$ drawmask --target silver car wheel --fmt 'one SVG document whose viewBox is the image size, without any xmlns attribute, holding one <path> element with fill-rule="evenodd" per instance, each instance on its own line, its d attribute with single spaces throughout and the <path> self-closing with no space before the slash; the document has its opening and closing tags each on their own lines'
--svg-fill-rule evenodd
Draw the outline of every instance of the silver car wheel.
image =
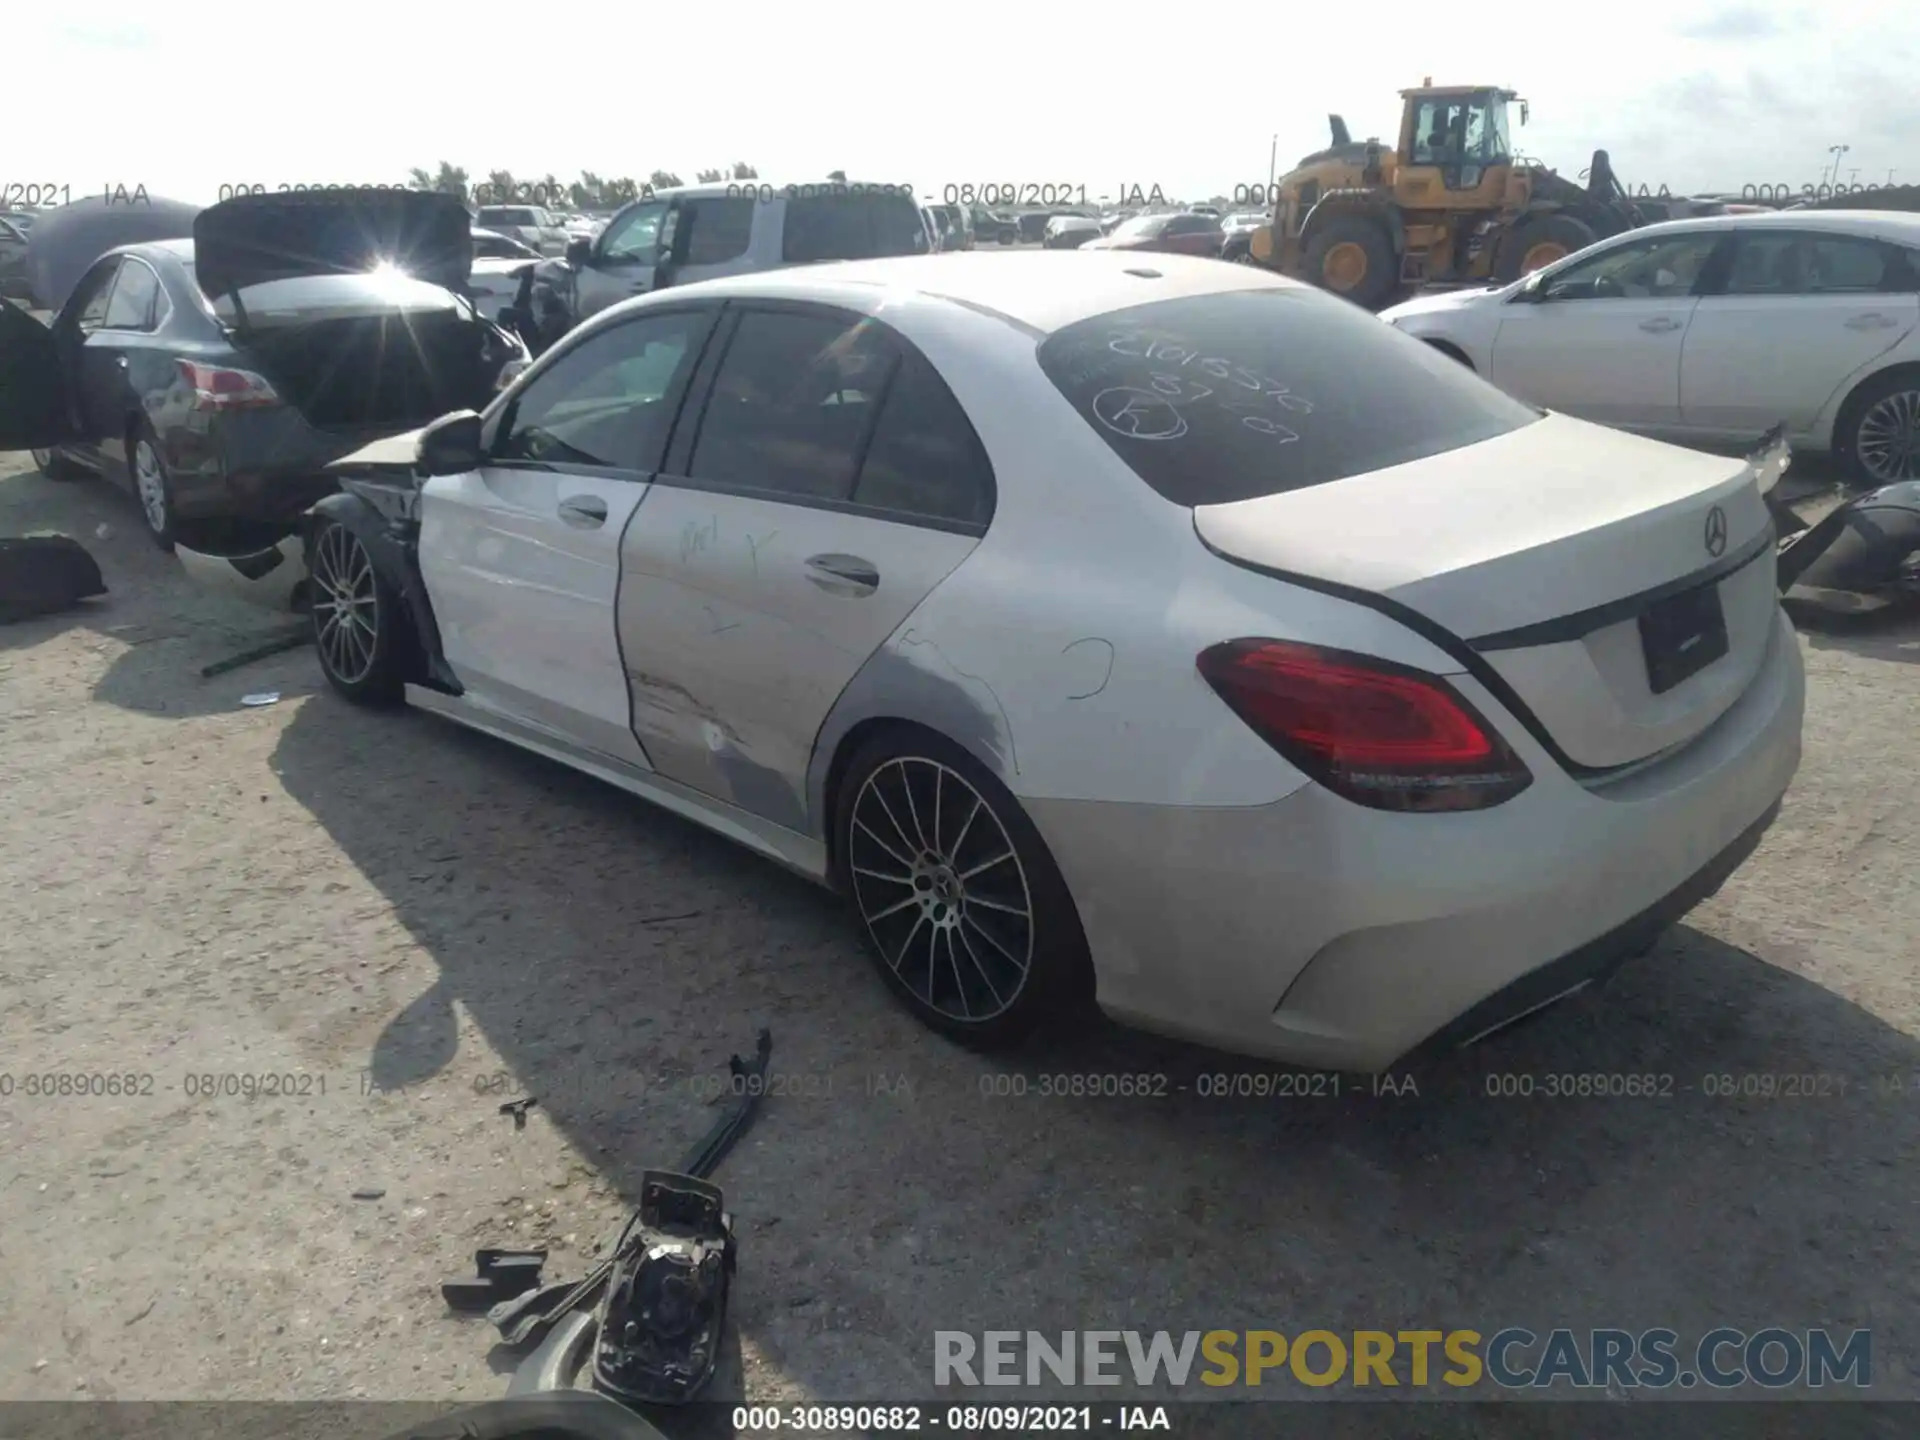
<svg viewBox="0 0 1920 1440">
<path fill-rule="evenodd" d="M 1920 479 L 1920 390 L 1901 390 L 1885 396 L 1872 406 L 1860 420 L 1856 436 L 1855 451 L 1861 465 L 1873 479 L 1885 483 Z"/>
<path fill-rule="evenodd" d="M 928 1007 L 950 1019 L 972 1024 L 992 1020 L 1012 1007 L 1028 981 L 1035 938 L 1033 902 L 1025 871 L 1010 835 L 990 805 L 963 775 L 937 761 L 907 755 L 886 761 L 866 779 L 852 807 L 848 862 L 854 899 L 873 943 L 901 983 Z"/>
<path fill-rule="evenodd" d="M 157 453 L 149 441 L 142 439 L 135 444 L 134 469 L 136 492 L 147 523 L 155 536 L 165 536 L 170 522 L 170 512 L 164 476 Z"/>
<path fill-rule="evenodd" d="M 324 529 L 316 547 L 312 569 L 314 596 L 312 603 L 317 645 L 323 663 L 335 680 L 348 685 L 359 684 L 374 668 L 380 620 L 378 593 L 370 557 L 355 535 L 343 525 L 331 524 Z"/>
</svg>

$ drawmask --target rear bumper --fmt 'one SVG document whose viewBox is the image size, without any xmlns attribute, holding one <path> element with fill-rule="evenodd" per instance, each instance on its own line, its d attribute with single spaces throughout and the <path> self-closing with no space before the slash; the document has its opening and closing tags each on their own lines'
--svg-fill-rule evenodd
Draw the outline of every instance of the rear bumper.
<svg viewBox="0 0 1920 1440">
<path fill-rule="evenodd" d="M 312 505 L 338 488 L 336 479 L 324 473 L 326 466 L 375 441 L 414 427 L 396 424 L 351 431 L 320 431 L 291 407 L 201 416 L 163 434 L 177 515 L 182 520 L 238 519 L 291 526 Z"/>
<path fill-rule="evenodd" d="M 1758 842 L 1798 766 L 1805 690 L 1798 640 L 1781 615 L 1760 674 L 1716 724 L 1678 753 L 1603 787 L 1582 787 L 1529 745 L 1520 745 L 1536 783 L 1509 803 L 1469 815 L 1398 815 L 1364 809 L 1310 785 L 1270 805 L 1239 808 L 1161 807 L 1054 801 L 1026 802 L 1073 892 L 1094 958 L 1100 1004 L 1120 1020 L 1239 1052 L 1330 1069 L 1379 1072 L 1423 1045 L 1469 1039 L 1606 970 L 1715 889 Z"/>
</svg>

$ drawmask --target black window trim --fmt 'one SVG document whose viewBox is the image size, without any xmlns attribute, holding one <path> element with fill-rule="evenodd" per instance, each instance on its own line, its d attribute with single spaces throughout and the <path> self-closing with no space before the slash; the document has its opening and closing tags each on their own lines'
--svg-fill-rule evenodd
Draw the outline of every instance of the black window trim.
<svg viewBox="0 0 1920 1440">
<path fill-rule="evenodd" d="M 1703 297 L 1803 299 L 1913 294 L 1920 277 L 1920 252 L 1874 235 L 1824 229 L 1781 226 L 1751 227 L 1732 230 L 1727 237 L 1724 252 L 1715 254 L 1709 267 L 1703 267 L 1703 280 L 1711 277 L 1715 286 L 1699 292 Z M 1732 294 L 1726 290 L 1740 246 L 1748 240 L 1779 235 L 1805 240 L 1836 239 L 1878 247 L 1883 253 L 1883 275 L 1879 286 L 1872 290 L 1813 292 Z M 1905 288 L 1900 288 L 1899 276 L 1905 276 Z"/>
<path fill-rule="evenodd" d="M 720 301 L 706 300 L 649 306 L 601 326 L 582 327 L 567 335 L 514 382 L 483 420 L 481 467 L 525 472 L 579 475 L 583 477 L 643 482 L 652 481 L 670 453 L 694 381 L 713 344 L 724 306 Z M 641 323 L 681 314 L 705 315 L 707 324 L 695 342 L 696 361 L 665 398 L 673 413 L 657 453 L 638 467 L 602 466 L 570 462 L 544 462 L 498 457 L 491 453 L 502 429 L 510 424 L 523 391 L 571 351 L 601 335 Z"/>
<path fill-rule="evenodd" d="M 103 322 L 94 333 L 110 332 L 116 334 L 152 334 L 157 330 L 160 319 L 159 305 L 167 296 L 166 288 L 156 267 L 143 257 L 133 254 L 121 256 L 122 262 L 115 272 L 108 294 L 108 312 L 110 313 L 120 284 L 127 274 L 129 265 L 137 264 L 153 279 L 155 292 L 148 302 L 145 324 L 136 326 L 111 326 Z"/>
<path fill-rule="evenodd" d="M 983 521 L 962 521 L 840 499 L 739 485 L 692 476 L 687 472 L 713 393 L 715 381 L 744 316 L 755 312 L 796 314 L 847 322 L 867 321 L 877 326 L 897 352 L 857 448 L 850 494 L 857 493 L 884 404 L 906 362 L 924 363 L 936 379 L 947 385 L 936 366 L 899 330 L 874 316 L 829 303 L 768 297 L 725 301 L 731 319 L 714 332 L 725 334 L 716 345 L 712 340 L 695 374 L 699 399 L 683 404 L 662 468 L 654 477 L 654 484 L 693 492 L 723 494 L 895 523 L 975 538 L 984 537 L 997 511 L 997 478 L 987 449 L 963 404 L 946 389 L 972 433 L 982 463 L 987 513 Z"/>
</svg>

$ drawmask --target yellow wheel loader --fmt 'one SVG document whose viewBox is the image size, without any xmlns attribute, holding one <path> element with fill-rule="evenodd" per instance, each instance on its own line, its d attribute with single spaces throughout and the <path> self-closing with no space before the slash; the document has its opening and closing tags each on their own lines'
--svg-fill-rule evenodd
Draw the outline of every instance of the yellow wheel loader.
<svg viewBox="0 0 1920 1440">
<path fill-rule="evenodd" d="M 1429 81 L 1404 92 L 1399 144 L 1390 150 L 1375 139 L 1355 142 L 1340 115 L 1331 116 L 1331 146 L 1306 157 L 1270 187 L 1271 224 L 1252 235 L 1246 259 L 1332 290 L 1368 308 L 1380 307 L 1407 286 L 1509 281 L 1603 238 L 1648 222 L 1613 172 L 1605 151 L 1596 151 L 1584 186 L 1514 152 L 1508 107 L 1517 101 L 1523 125 L 1528 106 L 1514 91 L 1490 86 L 1434 87 Z"/>
</svg>

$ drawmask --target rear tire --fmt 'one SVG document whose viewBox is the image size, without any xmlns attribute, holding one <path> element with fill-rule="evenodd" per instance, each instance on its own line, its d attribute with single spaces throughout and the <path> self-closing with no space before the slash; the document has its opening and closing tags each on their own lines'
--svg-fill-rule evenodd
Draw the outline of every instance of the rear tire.
<svg viewBox="0 0 1920 1440">
<path fill-rule="evenodd" d="M 969 1047 L 994 1050 L 1017 1044 L 1043 1022 L 1067 1016 L 1090 995 L 1092 971 L 1078 914 L 1063 878 L 1040 835 L 1008 789 L 960 747 L 928 731 L 904 727 L 883 732 L 855 753 L 837 790 L 834 820 L 837 877 L 859 916 L 869 955 L 887 986 L 923 1024 Z"/>
<path fill-rule="evenodd" d="M 330 519 L 320 520 L 309 541 L 310 609 L 316 652 L 326 679 L 335 690 L 350 701 L 367 706 L 388 706 L 400 700 L 407 677 L 413 639 L 401 595 L 379 572 L 361 539 L 348 527 Z"/>
<path fill-rule="evenodd" d="M 1858 482 L 1875 487 L 1920 478 L 1920 369 L 1907 368 L 1893 371 L 1867 381 L 1844 403 L 1836 422 L 1833 441 L 1833 457 L 1848 476 Z"/>
<path fill-rule="evenodd" d="M 1554 213 L 1536 216 L 1517 225 L 1500 240 L 1495 258 L 1495 277 L 1504 284 L 1595 243 L 1598 237 L 1592 226 L 1571 215 Z"/>
<path fill-rule="evenodd" d="M 1305 249 L 1305 269 L 1312 283 L 1370 310 L 1377 308 L 1393 291 L 1399 280 L 1393 248 L 1385 229 L 1376 221 L 1362 214 L 1333 215 L 1314 234 Z"/>
<path fill-rule="evenodd" d="M 148 534 L 162 551 L 171 553 L 176 545 L 174 494 L 157 437 L 146 421 L 139 421 L 128 436 L 130 466 L 136 499 Z"/>
</svg>

